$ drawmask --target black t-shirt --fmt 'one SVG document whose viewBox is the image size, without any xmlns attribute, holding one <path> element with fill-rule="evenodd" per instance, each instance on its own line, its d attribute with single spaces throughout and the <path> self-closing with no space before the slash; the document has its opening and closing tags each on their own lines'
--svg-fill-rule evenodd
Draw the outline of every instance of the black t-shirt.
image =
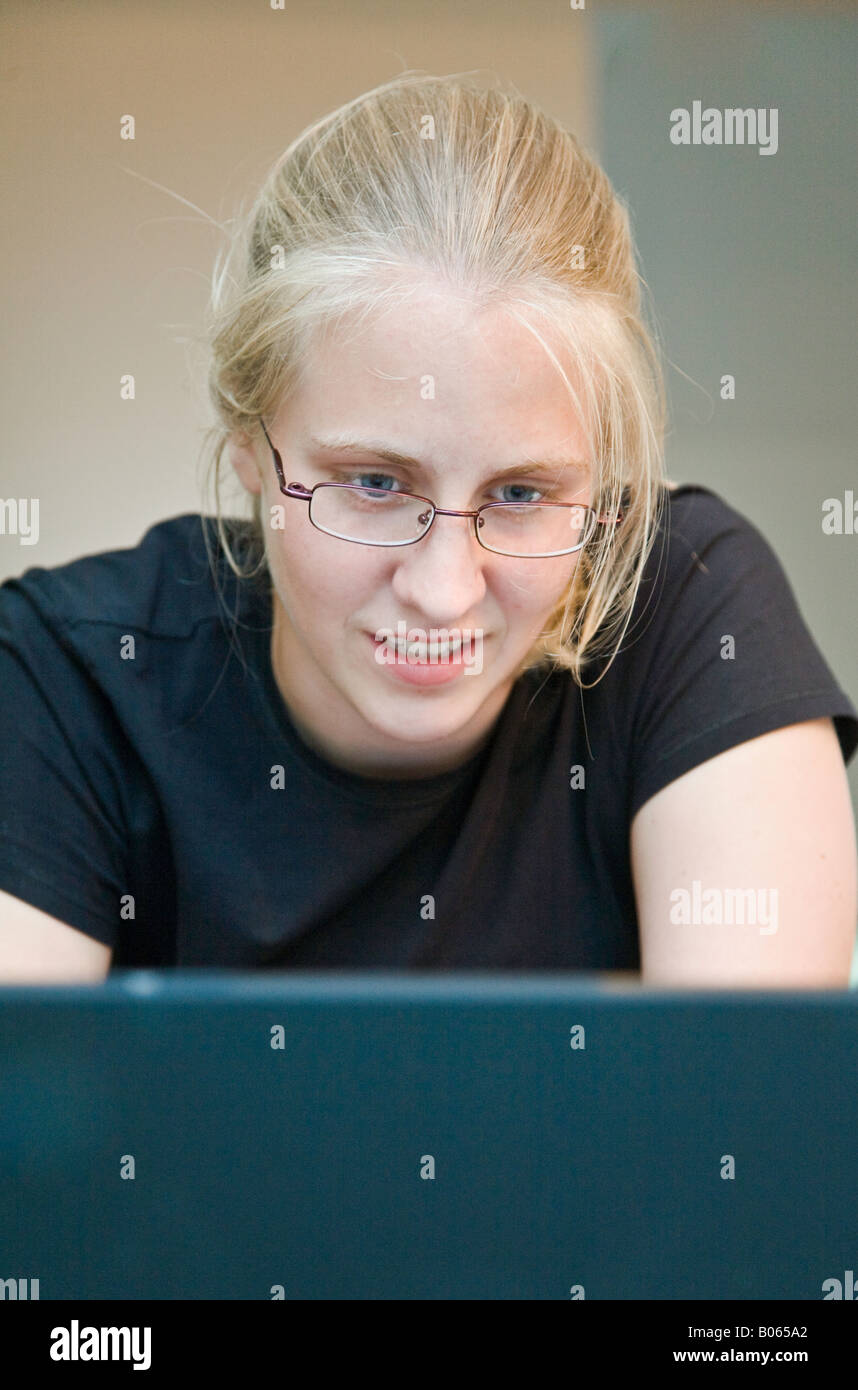
<svg viewBox="0 0 858 1390">
<path fill-rule="evenodd" d="M 847 763 L 858 744 L 858 716 L 809 634 L 783 569 L 764 537 L 750 522 L 705 487 L 683 486 L 667 497 L 661 526 L 620 652 L 597 685 L 582 691 L 568 673 L 541 669 L 517 680 L 485 746 L 455 771 L 425 779 L 384 781 L 339 770 L 303 741 L 293 726 L 270 666 L 271 599 L 266 586 L 238 582 L 226 565 L 219 566 L 220 602 L 210 572 L 199 515 L 189 513 L 153 526 L 135 548 L 91 556 L 51 570 L 36 567 L 0 586 L 0 745 L 6 766 L 0 784 L 0 888 L 113 947 L 114 965 L 338 968 L 639 969 L 639 945 L 629 848 L 631 819 L 648 798 L 698 764 L 748 739 L 799 721 L 832 715 Z M 224 605 L 238 618 L 236 635 L 223 618 Z"/>
</svg>

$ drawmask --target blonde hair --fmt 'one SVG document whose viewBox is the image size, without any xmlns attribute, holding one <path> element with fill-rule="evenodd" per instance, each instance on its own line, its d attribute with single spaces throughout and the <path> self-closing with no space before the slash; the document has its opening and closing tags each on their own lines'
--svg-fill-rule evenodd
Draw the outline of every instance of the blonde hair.
<svg viewBox="0 0 858 1390">
<path fill-rule="evenodd" d="M 208 328 L 209 392 L 218 423 L 212 428 L 217 535 L 227 564 L 241 579 L 268 579 L 260 496 L 254 496 L 252 520 L 226 532 L 219 491 L 221 460 L 231 435 L 263 438 L 259 421 L 273 416 L 300 382 L 309 343 L 320 329 L 357 309 L 360 321 L 406 299 L 430 276 L 481 308 L 498 306 L 536 336 L 569 389 L 590 448 L 593 507 L 621 523 L 599 526 L 580 554 L 574 577 L 518 672 L 547 663 L 570 670 L 580 686 L 586 660 L 619 649 L 654 539 L 664 494 L 665 392 L 657 351 L 642 320 L 641 289 L 627 212 L 603 171 L 569 131 L 519 95 L 475 84 L 467 74 L 443 77 L 406 73 L 358 97 L 306 129 L 276 161 L 214 275 Z M 535 317 L 554 330 L 573 365 L 577 387 L 531 320 Z"/>
</svg>

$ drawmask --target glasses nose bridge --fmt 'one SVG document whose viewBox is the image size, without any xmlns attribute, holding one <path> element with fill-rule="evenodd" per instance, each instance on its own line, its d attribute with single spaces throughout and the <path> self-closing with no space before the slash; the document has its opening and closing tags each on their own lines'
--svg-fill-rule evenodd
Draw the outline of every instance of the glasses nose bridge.
<svg viewBox="0 0 858 1390">
<path fill-rule="evenodd" d="M 480 508 L 473 510 L 463 510 L 444 508 L 439 507 L 430 501 L 432 509 L 432 517 L 430 522 L 419 539 L 425 539 L 433 527 L 437 516 L 446 516 L 467 518 L 472 523 L 470 528 L 479 543 L 480 512 L 484 509 Z"/>
<path fill-rule="evenodd" d="M 482 509 L 470 510 L 461 510 L 441 508 L 432 503 L 434 516 L 442 515 L 447 516 L 457 516 L 469 518 L 476 518 Z"/>
</svg>

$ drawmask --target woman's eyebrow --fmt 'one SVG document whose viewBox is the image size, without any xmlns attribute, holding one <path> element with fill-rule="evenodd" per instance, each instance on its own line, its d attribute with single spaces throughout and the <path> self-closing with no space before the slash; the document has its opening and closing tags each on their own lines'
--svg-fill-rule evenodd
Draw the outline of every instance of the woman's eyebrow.
<svg viewBox="0 0 858 1390">
<path fill-rule="evenodd" d="M 340 438 L 325 441 L 311 436 L 308 441 L 315 450 L 335 452 L 352 450 L 373 455 L 387 462 L 419 472 L 424 472 L 433 478 L 438 472 L 431 465 L 423 464 L 413 457 L 399 453 L 386 447 L 380 441 Z M 584 460 L 572 459 L 525 459 L 521 463 L 491 471 L 491 478 L 519 475 L 530 470 L 542 468 L 555 472 L 566 470 L 583 473 L 589 470 Z"/>
</svg>

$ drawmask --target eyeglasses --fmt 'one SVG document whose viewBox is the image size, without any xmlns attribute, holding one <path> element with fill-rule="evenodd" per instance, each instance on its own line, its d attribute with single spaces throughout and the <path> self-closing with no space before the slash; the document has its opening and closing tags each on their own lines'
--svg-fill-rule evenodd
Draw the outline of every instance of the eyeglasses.
<svg viewBox="0 0 858 1390">
<path fill-rule="evenodd" d="M 426 536 L 437 515 L 472 517 L 477 541 L 486 551 L 516 558 L 549 558 L 574 553 L 588 543 L 599 524 L 619 524 L 625 513 L 621 512 L 615 517 L 600 516 L 588 505 L 577 503 L 537 502 L 501 502 L 485 504 L 475 511 L 461 511 L 438 508 L 430 499 L 414 494 L 345 483 L 317 483 L 311 490 L 296 482 L 286 484 L 281 457 L 269 437 L 264 421 L 260 421 L 272 454 L 281 492 L 287 497 L 309 502 L 309 520 L 321 532 L 357 544 L 392 547 L 414 544 Z"/>
</svg>

